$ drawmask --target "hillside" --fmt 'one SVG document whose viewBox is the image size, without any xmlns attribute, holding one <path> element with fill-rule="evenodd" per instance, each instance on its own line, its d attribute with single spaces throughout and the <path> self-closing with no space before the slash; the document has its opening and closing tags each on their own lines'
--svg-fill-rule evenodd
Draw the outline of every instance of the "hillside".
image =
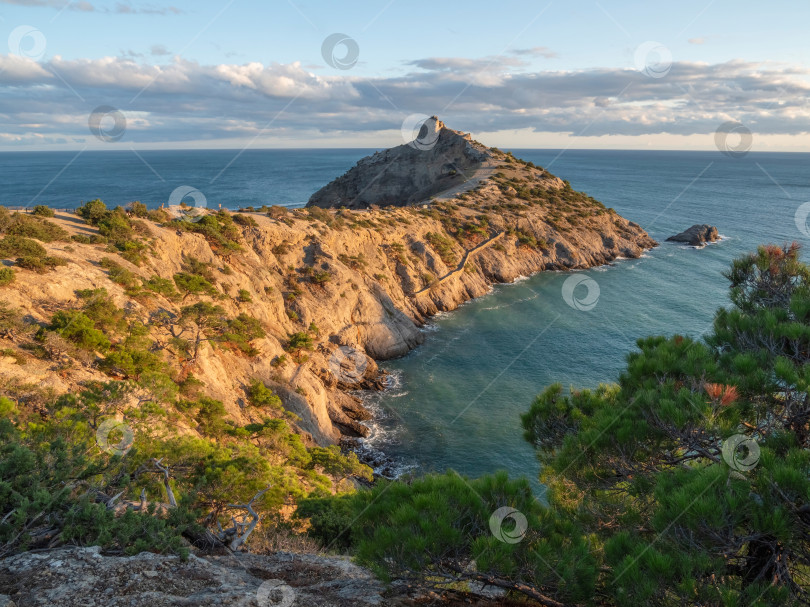
<svg viewBox="0 0 810 607">
<path fill-rule="evenodd" d="M 545 204 L 511 195 L 510 177 L 493 177 L 475 191 L 452 201 L 423 208 L 388 209 L 369 212 L 298 210 L 273 218 L 256 213 L 240 216 L 247 225 L 234 224 L 242 249 L 225 255 L 204 235 L 141 219 L 149 252 L 139 267 L 108 250 L 109 245 L 58 242 L 42 243 L 48 253 L 66 258 L 68 265 L 46 274 L 17 269 L 17 279 L 0 292 L 0 297 L 34 323 L 46 323 L 55 311 L 78 306 L 76 290 L 105 288 L 115 304 L 150 326 L 150 338 L 161 342 L 161 330 L 149 319 L 161 311 L 177 319 L 181 308 L 195 301 L 214 301 L 233 317 L 244 312 L 260 321 L 268 335 L 254 341 L 255 355 L 204 344 L 191 366 L 196 377 L 205 378 L 207 395 L 221 400 L 233 421 L 250 422 L 251 410 L 245 407 L 245 387 L 258 378 L 280 394 L 285 408 L 302 418 L 298 426 L 320 444 L 336 441 L 341 433 L 357 436 L 365 430 L 356 423 L 365 416 L 355 399 L 342 393 L 331 367 L 358 352 L 368 379 L 373 381 L 376 366 L 372 360 L 401 356 L 423 340 L 420 326 L 437 311 L 451 310 L 471 298 L 485 294 L 493 284 L 546 269 L 580 268 L 606 263 L 619 256 L 634 257 L 654 244 L 641 228 L 569 189 L 563 189 Z M 57 393 L 74 390 L 80 382 L 105 377 L 93 360 L 75 361 L 57 374 L 52 359 L 38 360 L 24 350 L 19 354 L 30 361 L 21 367 L 11 355 L 1 360 L 2 377 L 49 387 Z M 190 264 L 201 262 L 210 274 L 213 297 L 201 291 L 178 300 L 153 291 L 117 282 L 102 262 L 112 258 L 136 285 L 156 276 L 172 285 L 177 274 L 187 273 Z M 296 362 L 285 348 L 291 334 L 307 332 L 315 344 L 307 359 Z M 73 216 L 60 214 L 52 220 L 73 236 L 97 235 L 97 230 Z M 503 232 L 497 240 L 469 257 L 463 271 L 457 271 L 466 251 Z M 16 352 L 26 343 L 6 338 L 4 346 Z M 514 173 L 535 171 L 515 163 Z M 337 373 L 343 383 L 354 381 L 345 373 Z M 192 431 L 193 419 L 181 425 Z"/>
</svg>

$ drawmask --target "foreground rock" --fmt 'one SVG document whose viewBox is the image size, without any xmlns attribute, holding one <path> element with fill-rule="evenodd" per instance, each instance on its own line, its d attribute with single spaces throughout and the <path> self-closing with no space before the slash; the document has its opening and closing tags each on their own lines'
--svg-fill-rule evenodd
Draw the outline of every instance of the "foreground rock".
<svg viewBox="0 0 810 607">
<path fill-rule="evenodd" d="M 25 553 L 0 561 L 0 604 L 7 605 L 9 600 L 17 607 L 90 607 L 95 605 L 107 607 L 125 606 L 130 607 L 210 606 L 271 607 L 296 605 L 312 607 L 366 607 L 393 604 L 382 598 L 383 587 L 370 572 L 351 563 L 347 558 L 288 553 L 278 553 L 267 556 L 243 554 L 229 556 L 200 558 L 193 555 L 185 562 L 176 557 L 145 553 L 130 557 L 103 556 L 97 547 L 64 549 L 41 553 Z"/>
<path fill-rule="evenodd" d="M 719 234 L 716 227 L 706 224 L 696 224 L 686 230 L 676 235 L 670 237 L 665 240 L 669 241 L 685 243 L 695 246 L 701 246 L 709 242 L 713 242 L 719 240 Z"/>
</svg>

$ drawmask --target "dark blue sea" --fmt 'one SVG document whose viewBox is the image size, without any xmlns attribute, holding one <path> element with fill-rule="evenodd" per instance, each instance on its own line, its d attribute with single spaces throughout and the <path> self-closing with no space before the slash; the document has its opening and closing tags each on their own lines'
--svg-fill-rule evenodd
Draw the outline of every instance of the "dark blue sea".
<svg viewBox="0 0 810 607">
<path fill-rule="evenodd" d="M 492 293 L 435 319 L 427 331 L 427 343 L 404 358 L 381 365 L 392 373 L 392 389 L 366 398 L 379 415 L 370 443 L 397 459 L 403 469 L 440 470 L 450 467 L 472 476 L 502 468 L 536 479 L 538 467 L 530 447 L 522 441 L 519 419 L 537 393 L 553 381 L 576 387 L 591 387 L 615 380 L 637 338 L 648 335 L 678 333 L 697 337 L 709 330 L 715 309 L 728 303 L 726 282 L 721 274 L 733 259 L 763 243 L 810 242 L 795 220 L 797 208 L 810 200 L 810 154 L 756 153 L 733 159 L 718 152 L 513 150 L 517 156 L 537 163 L 641 225 L 662 245 L 642 257 L 579 273 L 598 285 L 598 300 L 591 310 L 579 310 L 568 305 L 561 294 L 566 273 L 546 273 L 493 289 Z M 139 200 L 153 206 L 166 202 L 176 186 L 187 185 L 204 192 L 210 207 L 219 204 L 229 208 L 263 204 L 302 205 L 311 194 L 373 150 L 321 150 L 175 151 L 0 154 L 0 205 L 46 204 L 71 208 L 83 200 L 100 198 L 113 205 Z M 664 242 L 665 238 L 696 223 L 715 224 L 724 238 L 720 243 L 697 249 Z"/>
</svg>

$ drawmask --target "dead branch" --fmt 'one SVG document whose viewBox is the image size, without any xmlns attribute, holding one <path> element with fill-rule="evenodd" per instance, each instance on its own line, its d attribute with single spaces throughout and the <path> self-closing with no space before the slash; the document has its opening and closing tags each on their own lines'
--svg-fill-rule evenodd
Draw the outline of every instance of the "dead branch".
<svg viewBox="0 0 810 607">
<path fill-rule="evenodd" d="M 227 545 L 231 551 L 236 551 L 244 544 L 255 528 L 260 520 L 260 516 L 253 508 L 253 503 L 267 492 L 270 488 L 270 485 L 256 494 L 245 504 L 228 504 L 228 508 L 245 510 L 248 513 L 243 517 L 242 521 L 237 521 L 235 516 L 231 520 L 233 526 L 223 530 L 221 525 L 217 524 L 220 530 L 219 538 L 224 542 L 228 542 Z M 245 522 L 248 516 L 251 518 L 250 522 Z"/>
</svg>

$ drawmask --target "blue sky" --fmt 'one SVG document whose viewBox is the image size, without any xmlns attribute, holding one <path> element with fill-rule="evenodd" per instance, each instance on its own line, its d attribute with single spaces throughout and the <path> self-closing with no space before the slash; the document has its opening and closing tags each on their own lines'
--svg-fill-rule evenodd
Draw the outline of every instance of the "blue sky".
<svg viewBox="0 0 810 607">
<path fill-rule="evenodd" d="M 0 27 L 10 43 L 0 62 L 0 149 L 73 149 L 90 148 L 382 146 L 402 143 L 402 124 L 413 114 L 439 114 L 451 127 L 471 132 L 487 144 L 516 147 L 586 147 L 711 149 L 717 127 L 732 120 L 753 132 L 754 149 L 810 150 L 807 132 L 810 128 L 810 45 L 805 29 L 810 20 L 810 2 L 683 1 L 676 3 L 613 1 L 408 2 L 401 0 L 331 2 L 310 0 L 148 3 L 137 0 L 0 0 Z M 329 66 L 321 48 L 325 39 L 336 32 L 348 36 L 359 52 L 350 70 Z M 121 139 L 93 137 L 87 119 L 98 106 L 112 108 L 127 122 Z M 338 45 L 336 58 L 347 49 Z"/>
</svg>

